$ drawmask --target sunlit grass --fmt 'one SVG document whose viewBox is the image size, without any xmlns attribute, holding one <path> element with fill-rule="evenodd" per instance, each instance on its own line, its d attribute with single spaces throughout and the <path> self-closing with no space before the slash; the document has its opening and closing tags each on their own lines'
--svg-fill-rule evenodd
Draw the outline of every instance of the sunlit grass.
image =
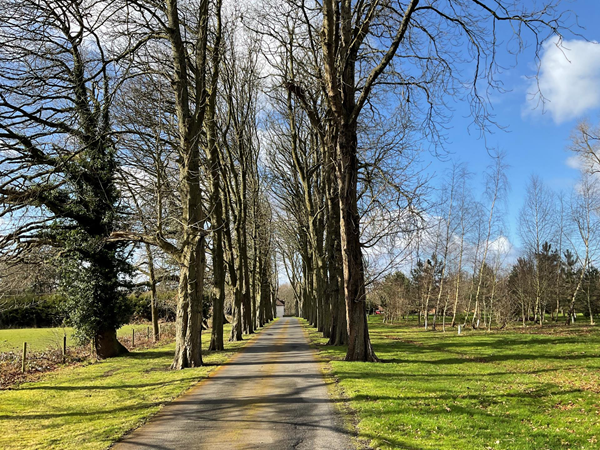
<svg viewBox="0 0 600 450">
<path fill-rule="evenodd" d="M 326 342 L 311 330 L 311 338 L 318 346 L 321 356 L 330 362 L 331 370 L 357 416 L 360 437 L 369 441 L 374 448 L 435 449 L 600 449 L 600 331 L 594 328 L 561 326 L 544 331 L 533 329 L 535 335 L 515 329 L 508 332 L 487 333 L 480 331 L 457 336 L 455 329 L 446 333 L 426 331 L 411 326 L 383 325 L 379 318 L 371 318 L 370 329 L 375 351 L 385 363 L 350 363 L 342 361 L 346 349 L 321 346 Z"/>
<path fill-rule="evenodd" d="M 226 342 L 226 352 L 205 353 L 204 362 L 209 366 L 179 371 L 169 370 L 174 350 L 174 344 L 133 352 L 127 355 L 84 366 L 66 368 L 45 376 L 42 382 L 26 383 L 13 390 L 0 391 L 0 449 L 104 449 L 129 430 L 137 427 L 160 409 L 162 405 L 172 400 L 203 378 L 218 365 L 223 363 L 249 341 L 234 343 Z M 203 348 L 207 348 L 211 336 L 208 332 L 203 334 Z"/>
<path fill-rule="evenodd" d="M 23 342 L 27 342 L 28 349 L 32 351 L 43 351 L 52 348 L 62 348 L 63 342 L 63 336 L 67 334 L 67 346 L 73 346 L 75 344 L 72 338 L 73 328 L 66 327 L 64 328 L 35 328 L 13 329 L 6 329 L 0 330 L 0 352 L 11 351 L 18 351 L 22 348 Z M 126 325 L 118 330 L 118 335 L 130 336 L 133 328 L 145 336 L 147 331 L 148 325 L 140 324 L 142 325 Z"/>
</svg>

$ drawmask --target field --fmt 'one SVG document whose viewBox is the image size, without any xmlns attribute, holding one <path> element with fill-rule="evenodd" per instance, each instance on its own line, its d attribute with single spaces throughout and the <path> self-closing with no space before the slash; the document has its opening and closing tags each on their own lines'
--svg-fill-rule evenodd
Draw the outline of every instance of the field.
<svg viewBox="0 0 600 450">
<path fill-rule="evenodd" d="M 129 430 L 138 426 L 159 410 L 161 406 L 177 397 L 229 358 L 249 341 L 226 343 L 226 351 L 206 354 L 203 359 L 207 366 L 177 371 L 168 370 L 173 358 L 174 344 L 133 352 L 127 355 L 83 366 L 69 367 L 48 374 L 39 382 L 23 384 L 16 389 L 0 391 L 0 422 L 2 429 L 0 436 L 0 449 L 104 449 Z M 203 348 L 207 348 L 211 336 L 208 332 L 203 334 Z"/>
<path fill-rule="evenodd" d="M 356 419 L 359 436 L 374 448 L 389 449 L 517 449 L 521 450 L 600 449 L 600 329 L 579 325 L 571 330 L 565 327 L 516 329 L 500 332 L 471 331 L 459 336 L 454 332 L 427 332 L 410 325 L 384 325 L 377 316 L 370 320 L 371 337 L 377 354 L 384 363 L 349 363 L 341 361 L 346 353 L 342 347 L 324 347 L 325 340 L 312 328 L 307 328 L 312 340 L 326 364 L 325 369 L 337 383 L 334 392 L 343 397 Z"/>
<path fill-rule="evenodd" d="M 27 328 L 25 329 L 6 329 L 0 330 L 0 352 L 13 351 L 17 351 L 22 348 L 23 342 L 27 342 L 29 351 L 43 351 L 49 348 L 62 348 L 63 340 L 63 336 L 67 334 L 67 346 L 71 346 L 75 345 L 72 339 L 73 328 Z M 118 330 L 118 335 L 123 335 L 130 336 L 133 328 L 140 332 L 145 333 L 147 329 L 147 325 L 127 325 Z"/>
</svg>

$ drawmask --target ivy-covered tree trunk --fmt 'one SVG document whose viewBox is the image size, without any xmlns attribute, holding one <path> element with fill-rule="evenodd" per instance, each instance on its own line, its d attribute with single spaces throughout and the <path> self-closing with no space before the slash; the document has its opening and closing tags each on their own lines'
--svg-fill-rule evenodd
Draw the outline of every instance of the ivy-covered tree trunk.
<svg viewBox="0 0 600 450">
<path fill-rule="evenodd" d="M 106 358 L 120 355 L 129 352 L 117 339 L 116 330 L 127 321 L 130 315 L 124 294 L 120 289 L 119 275 L 129 268 L 118 245 L 113 243 L 104 244 L 105 236 L 99 235 L 92 239 L 82 230 L 76 230 L 69 233 L 76 236 L 80 239 L 67 239 L 63 248 L 61 289 L 66 295 L 65 308 L 71 323 L 75 328 L 75 336 L 82 343 L 91 339 L 97 358 Z M 87 241 L 87 246 L 78 246 Z"/>
</svg>

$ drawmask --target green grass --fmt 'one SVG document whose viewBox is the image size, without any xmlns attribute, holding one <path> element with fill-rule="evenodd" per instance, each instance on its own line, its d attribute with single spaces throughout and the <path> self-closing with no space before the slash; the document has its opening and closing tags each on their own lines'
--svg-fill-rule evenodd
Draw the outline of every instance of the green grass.
<svg viewBox="0 0 600 450">
<path fill-rule="evenodd" d="M 330 363 L 328 367 L 357 417 L 359 438 L 367 440 L 373 448 L 390 449 L 516 449 L 520 450 L 567 449 L 600 449 L 600 329 L 578 326 L 572 329 L 561 326 L 540 332 L 538 328 L 530 328 L 531 334 L 516 330 L 494 333 L 470 332 L 458 337 L 455 332 L 426 332 L 413 326 L 383 325 L 379 318 L 370 318 L 370 331 L 375 350 L 384 363 L 350 363 L 341 361 L 345 353 L 342 347 L 326 347 L 316 331 L 309 329 L 311 338 L 319 349 L 321 357 Z"/>
<path fill-rule="evenodd" d="M 8 329 L 0 330 L 0 352 L 12 351 L 18 351 L 23 347 L 23 342 L 27 342 L 29 351 L 43 351 L 49 348 L 62 348 L 63 340 L 63 336 L 67 334 L 67 346 L 71 346 L 75 345 L 72 338 L 73 328 L 38 328 L 16 329 Z M 131 336 L 132 327 L 144 333 L 145 333 L 148 325 L 127 325 L 118 330 L 118 335 L 124 335 Z"/>
<path fill-rule="evenodd" d="M 0 391 L 0 449 L 104 449 L 128 431 L 138 426 L 159 410 L 161 406 L 177 397 L 205 376 L 218 365 L 223 363 L 249 341 L 237 343 L 226 343 L 226 351 L 222 352 L 205 354 L 204 361 L 208 366 L 180 371 L 169 370 L 173 355 L 174 344 L 133 352 L 126 356 L 114 358 L 86 366 L 71 367 L 46 375 L 42 382 L 26 383 L 13 390 Z M 207 348 L 210 336 L 208 332 L 203 334 L 203 348 Z"/>
</svg>

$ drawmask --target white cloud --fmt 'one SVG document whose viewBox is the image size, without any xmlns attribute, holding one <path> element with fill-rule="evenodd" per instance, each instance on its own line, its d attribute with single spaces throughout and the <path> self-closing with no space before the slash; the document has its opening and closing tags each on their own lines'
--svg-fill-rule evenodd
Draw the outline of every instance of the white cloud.
<svg viewBox="0 0 600 450">
<path fill-rule="evenodd" d="M 556 39 L 545 44 L 542 50 L 539 78 L 539 89 L 545 100 L 542 108 L 539 103 L 538 86 L 537 81 L 532 81 L 528 94 L 525 114 L 543 111 L 549 113 L 556 124 L 580 117 L 589 111 L 600 107 L 600 44 L 596 42 L 589 42 L 581 40 L 564 40 L 559 45 Z"/>
<path fill-rule="evenodd" d="M 581 157 L 577 155 L 573 155 L 568 157 L 565 162 L 567 166 L 573 169 L 578 170 L 582 169 L 584 167 L 584 163 L 581 158 Z"/>
<path fill-rule="evenodd" d="M 498 252 L 503 254 L 507 254 L 511 251 L 513 247 L 511 243 L 507 237 L 503 235 L 500 235 L 494 240 L 489 243 L 489 247 L 490 251 L 494 252 Z"/>
</svg>

